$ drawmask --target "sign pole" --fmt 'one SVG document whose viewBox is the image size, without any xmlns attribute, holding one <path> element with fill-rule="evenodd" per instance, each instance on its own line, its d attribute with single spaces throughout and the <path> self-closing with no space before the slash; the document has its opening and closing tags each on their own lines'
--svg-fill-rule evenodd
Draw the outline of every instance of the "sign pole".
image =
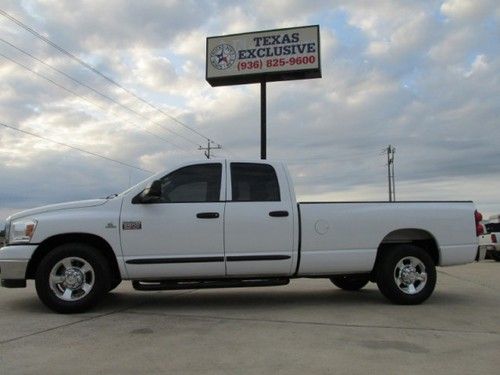
<svg viewBox="0 0 500 375">
<path fill-rule="evenodd" d="M 261 159 L 264 160 L 266 159 L 267 138 L 266 119 L 266 81 L 262 79 L 261 84 L 261 139 Z"/>
</svg>

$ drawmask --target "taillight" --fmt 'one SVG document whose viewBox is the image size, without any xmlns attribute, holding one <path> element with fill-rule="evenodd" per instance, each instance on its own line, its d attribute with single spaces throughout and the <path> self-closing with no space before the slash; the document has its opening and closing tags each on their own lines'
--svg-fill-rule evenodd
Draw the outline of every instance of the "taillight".
<svg viewBox="0 0 500 375">
<path fill-rule="evenodd" d="M 476 210 L 474 211 L 474 215 L 476 226 L 476 236 L 479 236 L 484 234 L 484 228 L 482 224 L 479 222 L 481 222 L 483 218 L 481 213 Z"/>
<path fill-rule="evenodd" d="M 491 242 L 493 243 L 497 243 L 497 238 L 495 234 L 491 234 Z"/>
</svg>

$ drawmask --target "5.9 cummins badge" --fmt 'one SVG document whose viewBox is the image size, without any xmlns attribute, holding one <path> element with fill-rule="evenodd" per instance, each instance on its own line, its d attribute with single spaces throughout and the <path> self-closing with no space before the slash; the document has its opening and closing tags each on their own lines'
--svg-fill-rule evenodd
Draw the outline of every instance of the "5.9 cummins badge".
<svg viewBox="0 0 500 375">
<path fill-rule="evenodd" d="M 210 61 L 213 67 L 219 70 L 224 70 L 232 66 L 236 58 L 236 52 L 232 46 L 224 43 L 217 46 L 211 51 L 210 56 Z"/>
<path fill-rule="evenodd" d="M 142 225 L 141 221 L 124 221 L 122 225 L 123 230 L 138 230 L 142 229 Z"/>
</svg>

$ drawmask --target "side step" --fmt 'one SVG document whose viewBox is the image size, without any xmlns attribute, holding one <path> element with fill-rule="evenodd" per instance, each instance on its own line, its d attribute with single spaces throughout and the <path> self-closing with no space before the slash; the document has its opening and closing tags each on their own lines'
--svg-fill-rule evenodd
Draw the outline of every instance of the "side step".
<svg viewBox="0 0 500 375">
<path fill-rule="evenodd" d="M 269 279 L 226 279 L 204 280 L 170 280 L 148 281 L 132 281 L 133 289 L 140 291 L 176 290 L 185 289 L 197 289 L 220 288 L 249 287 L 276 286 L 285 285 L 289 284 L 290 280 L 289 278 L 271 278 Z"/>
</svg>

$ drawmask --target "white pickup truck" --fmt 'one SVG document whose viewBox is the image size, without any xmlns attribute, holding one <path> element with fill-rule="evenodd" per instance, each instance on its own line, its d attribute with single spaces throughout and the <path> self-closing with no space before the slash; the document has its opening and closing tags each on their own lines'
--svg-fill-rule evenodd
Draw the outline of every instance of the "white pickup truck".
<svg viewBox="0 0 500 375">
<path fill-rule="evenodd" d="M 479 245 L 481 250 L 486 252 L 486 256 L 491 258 L 500 263 L 500 224 L 497 216 L 496 220 L 497 222 L 490 222 L 484 225 L 485 229 L 486 229 L 485 233 L 479 236 Z"/>
<path fill-rule="evenodd" d="M 376 282 L 381 292 L 392 302 L 400 304 L 419 304 L 430 296 L 436 284 L 436 266 L 448 266 L 469 263 L 480 258 L 476 233 L 477 219 L 472 202 L 384 202 L 347 203 L 321 202 L 297 203 L 291 178 L 284 164 L 279 162 L 252 161 L 208 160 L 181 164 L 165 172 L 157 174 L 120 194 L 106 198 L 46 206 L 18 213 L 8 218 L 6 226 L 6 246 L 0 249 L 0 278 L 4 287 L 26 287 L 26 279 L 34 279 L 39 299 L 52 310 L 65 313 L 80 312 L 92 307 L 123 280 L 132 280 L 135 289 L 148 290 L 285 285 L 293 278 L 328 278 L 337 286 L 346 290 L 359 290 L 370 281 Z"/>
</svg>

